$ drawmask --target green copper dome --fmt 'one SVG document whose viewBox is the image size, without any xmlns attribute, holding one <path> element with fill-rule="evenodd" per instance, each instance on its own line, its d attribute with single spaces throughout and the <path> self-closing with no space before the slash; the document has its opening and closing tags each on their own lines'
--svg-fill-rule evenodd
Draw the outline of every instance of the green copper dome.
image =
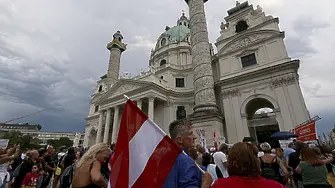
<svg viewBox="0 0 335 188">
<path fill-rule="evenodd" d="M 188 37 L 190 33 L 190 29 L 186 26 L 182 25 L 178 25 L 171 28 L 164 33 L 165 34 L 168 36 L 168 40 L 172 42 L 176 42 L 185 41 L 187 37 Z"/>
</svg>

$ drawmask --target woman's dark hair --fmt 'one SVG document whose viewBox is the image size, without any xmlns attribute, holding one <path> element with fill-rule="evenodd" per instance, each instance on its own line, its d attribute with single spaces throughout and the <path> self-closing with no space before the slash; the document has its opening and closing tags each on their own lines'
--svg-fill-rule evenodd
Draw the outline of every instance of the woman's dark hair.
<svg viewBox="0 0 335 188">
<path fill-rule="evenodd" d="M 42 148 L 38 150 L 39 154 L 40 157 L 44 157 L 42 156 L 48 151 L 44 148 Z"/>
<path fill-rule="evenodd" d="M 256 177 L 261 175 L 260 161 L 257 155 L 258 151 L 257 147 L 251 144 L 247 143 L 240 142 L 233 145 L 228 155 L 228 174 L 231 176 L 249 176 Z"/>
<path fill-rule="evenodd" d="M 212 164 L 212 160 L 213 162 L 212 157 L 209 153 L 204 153 L 202 156 L 202 165 L 206 167 L 210 164 Z"/>
<path fill-rule="evenodd" d="M 308 147 L 308 145 L 302 142 L 298 141 L 295 142 L 295 147 L 296 151 L 299 151 L 297 152 L 301 151 L 301 149 Z"/>
<path fill-rule="evenodd" d="M 75 154 L 75 150 L 74 147 L 70 147 L 70 149 L 69 147 L 67 153 L 70 154 Z"/>
</svg>

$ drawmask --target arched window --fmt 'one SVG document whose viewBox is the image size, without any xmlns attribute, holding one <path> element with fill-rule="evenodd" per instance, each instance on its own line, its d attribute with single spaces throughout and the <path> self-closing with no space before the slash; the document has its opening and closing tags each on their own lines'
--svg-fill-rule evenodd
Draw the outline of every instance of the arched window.
<svg viewBox="0 0 335 188">
<path fill-rule="evenodd" d="M 161 75 L 160 79 L 164 79 L 163 75 L 162 77 Z"/>
<path fill-rule="evenodd" d="M 161 41 L 161 46 L 165 46 L 166 44 L 166 38 L 163 38 Z"/>
<path fill-rule="evenodd" d="M 243 21 L 239 21 L 236 26 L 236 33 L 238 33 L 248 29 L 249 25 L 248 27 L 247 22 L 242 20 Z"/>
<path fill-rule="evenodd" d="M 176 111 L 177 120 L 184 119 L 186 118 L 186 111 L 184 106 L 177 106 L 177 113 Z"/>
<path fill-rule="evenodd" d="M 121 37 L 118 37 L 118 39 L 121 43 L 122 38 L 121 40 Z"/>
<path fill-rule="evenodd" d="M 99 87 L 99 90 L 97 91 L 101 92 L 103 88 L 101 84 Z"/>
<path fill-rule="evenodd" d="M 184 26 L 187 26 L 187 24 L 188 23 L 184 22 Z"/>
<path fill-rule="evenodd" d="M 180 22 L 179 25 L 182 25 L 182 22 Z"/>
<path fill-rule="evenodd" d="M 160 63 L 160 66 L 162 66 L 166 65 L 167 61 L 166 63 L 166 60 L 162 60 Z"/>
</svg>

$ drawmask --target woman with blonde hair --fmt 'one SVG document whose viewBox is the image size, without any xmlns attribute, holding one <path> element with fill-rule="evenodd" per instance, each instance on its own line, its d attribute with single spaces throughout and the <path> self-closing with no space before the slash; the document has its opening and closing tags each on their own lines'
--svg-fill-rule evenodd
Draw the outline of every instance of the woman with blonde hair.
<svg viewBox="0 0 335 188">
<path fill-rule="evenodd" d="M 78 162 L 76 165 L 74 176 L 72 182 L 72 187 L 75 188 L 99 188 L 103 187 L 106 188 L 107 186 L 107 180 L 103 175 L 101 172 L 102 168 L 101 167 L 106 161 L 110 155 L 111 151 L 107 144 L 103 143 L 99 143 L 90 147 L 90 148 L 82 157 Z"/>
</svg>

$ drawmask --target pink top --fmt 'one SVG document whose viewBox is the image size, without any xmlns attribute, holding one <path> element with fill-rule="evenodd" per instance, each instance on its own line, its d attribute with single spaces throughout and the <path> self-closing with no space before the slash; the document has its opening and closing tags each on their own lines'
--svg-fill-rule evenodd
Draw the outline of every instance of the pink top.
<svg viewBox="0 0 335 188">
<path fill-rule="evenodd" d="M 284 188 L 284 186 L 277 182 L 272 180 L 268 180 L 260 176 L 258 177 L 249 177 L 235 176 L 231 176 L 227 178 L 221 178 L 216 181 L 213 185 L 212 188 L 231 188 L 229 187 L 236 188 L 247 188 L 245 187 L 252 188 L 270 188 L 268 187 L 275 188 Z"/>
</svg>

